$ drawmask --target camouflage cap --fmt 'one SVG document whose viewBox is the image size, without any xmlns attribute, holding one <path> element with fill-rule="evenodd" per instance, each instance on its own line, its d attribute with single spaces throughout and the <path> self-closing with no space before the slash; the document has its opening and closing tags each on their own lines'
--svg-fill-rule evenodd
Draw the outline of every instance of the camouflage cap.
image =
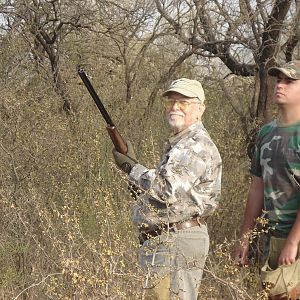
<svg viewBox="0 0 300 300">
<path fill-rule="evenodd" d="M 193 80 L 185 78 L 181 78 L 176 80 L 172 82 L 170 86 L 163 94 L 163 96 L 167 96 L 168 93 L 173 91 L 181 94 L 187 97 L 196 98 L 197 98 L 203 103 L 205 99 L 205 96 L 204 91 L 200 82 L 196 80 Z"/>
<path fill-rule="evenodd" d="M 281 67 L 273 67 L 268 70 L 268 74 L 271 76 L 277 77 L 281 72 L 289 78 L 296 80 L 300 80 L 300 60 L 295 60 L 285 64 Z"/>
</svg>

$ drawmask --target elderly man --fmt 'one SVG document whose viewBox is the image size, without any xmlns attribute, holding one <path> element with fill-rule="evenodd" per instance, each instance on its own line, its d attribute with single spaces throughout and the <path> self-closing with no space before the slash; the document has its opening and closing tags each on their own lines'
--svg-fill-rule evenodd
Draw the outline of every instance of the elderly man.
<svg viewBox="0 0 300 300">
<path fill-rule="evenodd" d="M 137 163 L 132 148 L 129 143 L 127 156 L 113 150 L 116 163 L 123 170 L 128 173 L 130 182 L 139 189 L 136 204 L 133 210 L 133 220 L 140 232 L 140 263 L 147 276 L 145 287 L 145 299 L 173 299 L 196 300 L 205 262 L 209 247 L 209 237 L 204 219 L 213 212 L 217 205 L 220 194 L 221 184 L 221 160 L 218 150 L 201 122 L 202 115 L 205 109 L 205 95 L 201 84 L 195 80 L 182 78 L 172 82 L 171 86 L 164 92 L 164 104 L 169 125 L 173 128 L 175 133 L 169 140 L 160 161 L 155 169 L 149 169 Z"/>
<path fill-rule="evenodd" d="M 236 261 L 242 264 L 246 264 L 249 247 L 248 237 L 255 225 L 257 219 L 265 210 L 269 228 L 270 242 L 266 263 L 262 269 L 262 281 L 270 284 L 269 299 L 300 299 L 300 261 L 296 259 L 299 257 L 300 227 L 300 212 L 299 208 L 300 202 L 300 61 L 293 61 L 282 66 L 269 69 L 268 74 L 276 79 L 274 94 L 274 100 L 279 110 L 279 115 L 277 119 L 263 126 L 258 135 L 251 167 L 252 181 L 249 191 L 244 220 L 241 231 L 241 244 L 236 247 L 235 252 Z"/>
</svg>

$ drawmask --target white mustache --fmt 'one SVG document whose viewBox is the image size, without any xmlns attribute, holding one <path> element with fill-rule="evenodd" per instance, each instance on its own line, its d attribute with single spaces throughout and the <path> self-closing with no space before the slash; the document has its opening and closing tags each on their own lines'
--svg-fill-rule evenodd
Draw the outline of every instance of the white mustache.
<svg viewBox="0 0 300 300">
<path fill-rule="evenodd" d="M 179 116 L 184 117 L 184 114 L 176 113 L 169 113 L 169 116 Z"/>
</svg>

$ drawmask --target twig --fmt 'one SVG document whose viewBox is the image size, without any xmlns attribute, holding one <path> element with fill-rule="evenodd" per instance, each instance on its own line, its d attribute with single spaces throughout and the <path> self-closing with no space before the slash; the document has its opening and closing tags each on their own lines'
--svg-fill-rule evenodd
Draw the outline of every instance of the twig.
<svg viewBox="0 0 300 300">
<path fill-rule="evenodd" d="M 251 296 L 245 291 L 243 291 L 233 284 L 219 277 L 211 271 L 205 268 L 203 270 L 204 272 L 209 274 L 210 275 L 219 282 L 224 285 L 228 287 L 228 288 L 233 290 L 236 295 L 237 292 L 237 296 L 241 296 L 242 291 L 243 293 L 247 298 L 247 299 L 252 300 Z"/>
<path fill-rule="evenodd" d="M 62 273 L 52 273 L 54 274 L 50 274 L 43 278 L 40 282 L 34 283 L 28 287 L 26 288 L 13 299 L 14 300 L 18 299 L 21 295 L 31 288 L 36 287 L 34 286 L 38 286 L 42 283 L 45 282 L 47 278 L 52 277 L 50 276 L 62 275 Z"/>
</svg>

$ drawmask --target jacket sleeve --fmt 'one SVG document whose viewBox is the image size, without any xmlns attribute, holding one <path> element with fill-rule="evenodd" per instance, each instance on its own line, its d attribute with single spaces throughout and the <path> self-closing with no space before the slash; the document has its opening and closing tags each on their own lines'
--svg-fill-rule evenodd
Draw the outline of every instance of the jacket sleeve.
<svg viewBox="0 0 300 300">
<path fill-rule="evenodd" d="M 188 145 L 178 143 L 162 159 L 162 161 L 157 169 L 148 169 L 141 165 L 135 165 L 129 176 L 130 180 L 141 188 L 142 192 L 148 195 L 151 201 L 156 201 L 167 206 L 186 205 L 187 207 L 191 205 L 196 206 L 199 214 L 201 215 L 209 213 L 215 209 L 218 203 L 221 187 L 221 159 L 218 150 L 212 141 L 208 138 L 194 138 Z"/>
</svg>

